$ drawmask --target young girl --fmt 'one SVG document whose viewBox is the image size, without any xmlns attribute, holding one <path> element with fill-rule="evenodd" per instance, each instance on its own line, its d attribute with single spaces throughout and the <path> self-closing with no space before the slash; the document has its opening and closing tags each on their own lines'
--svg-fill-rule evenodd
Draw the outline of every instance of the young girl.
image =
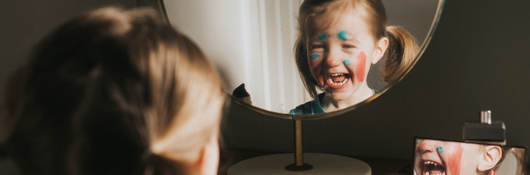
<svg viewBox="0 0 530 175">
<path fill-rule="evenodd" d="M 414 171 L 416 175 L 434 175 L 438 174 L 445 175 L 494 175 L 497 167 L 503 156 L 503 150 L 500 146 L 490 145 L 483 145 L 467 143 L 433 140 L 421 140 L 417 143 L 416 148 L 414 167 Z"/>
<path fill-rule="evenodd" d="M 14 75 L 19 85 L 11 85 L 20 89 L 10 89 L 18 98 L 10 97 L 8 103 L 10 107 L 9 112 L 14 128 L 8 139 L 7 147 L 9 156 L 14 159 L 23 174 L 55 175 L 130 174 L 144 174 L 148 175 L 165 174 L 216 174 L 218 161 L 218 139 L 221 110 L 224 102 L 220 78 L 201 50 L 193 42 L 166 23 L 152 10 L 124 10 L 116 8 L 104 8 L 77 17 L 60 26 L 39 43 L 25 69 L 26 73 Z"/>
<path fill-rule="evenodd" d="M 401 76 L 408 68 L 418 51 L 418 47 L 413 37 L 402 28 L 395 26 L 387 26 L 385 10 L 380 0 L 305 0 L 300 8 L 298 18 L 300 33 L 295 47 L 296 63 L 305 87 L 314 100 L 298 106 L 289 113 L 294 114 L 316 114 L 339 110 L 358 103 L 373 95 L 375 91 L 368 86 L 366 78 L 372 64 L 376 64 L 381 58 L 386 57 L 385 69 L 382 73 L 386 82 L 391 83 L 398 81 Z M 317 95 L 317 89 L 324 92 Z"/>
</svg>

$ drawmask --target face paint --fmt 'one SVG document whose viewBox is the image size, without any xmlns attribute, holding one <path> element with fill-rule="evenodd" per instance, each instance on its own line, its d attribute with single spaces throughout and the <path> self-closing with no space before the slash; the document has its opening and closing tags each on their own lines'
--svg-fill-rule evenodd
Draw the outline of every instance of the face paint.
<svg viewBox="0 0 530 175">
<path fill-rule="evenodd" d="M 338 38 L 344 41 L 348 40 L 347 39 L 347 32 L 344 30 L 340 30 L 342 31 L 339 31 L 338 35 L 337 33 Z"/>
<path fill-rule="evenodd" d="M 350 60 L 346 59 L 343 61 L 347 66 L 351 66 L 351 64 L 352 64 Z"/>
<path fill-rule="evenodd" d="M 316 53 L 315 53 L 311 55 L 311 60 L 314 60 L 320 58 L 320 54 Z"/>
<path fill-rule="evenodd" d="M 364 81 L 366 65 L 366 56 L 364 52 L 362 50 L 357 57 L 357 63 L 355 71 L 355 74 L 356 78 L 359 82 L 363 82 Z"/>
<path fill-rule="evenodd" d="M 448 163 L 447 169 L 449 173 L 448 174 L 454 175 L 453 174 L 457 175 L 460 174 L 460 168 L 461 164 L 462 152 L 463 149 L 461 145 L 459 143 L 458 146 L 453 149 L 452 151 L 448 151 L 447 154 L 447 165 Z M 444 155 L 446 155 L 445 153 Z"/>
<path fill-rule="evenodd" d="M 444 152 L 442 147 L 441 146 L 437 146 L 439 147 L 436 147 L 436 149 L 440 154 L 444 154 L 442 153 Z"/>
<path fill-rule="evenodd" d="M 327 39 L 329 35 L 324 33 L 320 34 L 317 36 L 317 41 L 321 41 Z"/>
</svg>

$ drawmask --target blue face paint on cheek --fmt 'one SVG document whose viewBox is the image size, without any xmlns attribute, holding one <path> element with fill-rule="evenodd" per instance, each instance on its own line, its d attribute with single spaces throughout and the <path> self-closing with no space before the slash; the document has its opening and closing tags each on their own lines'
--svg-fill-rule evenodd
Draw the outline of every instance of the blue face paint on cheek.
<svg viewBox="0 0 530 175">
<path fill-rule="evenodd" d="M 439 147 L 436 147 L 436 149 L 441 155 L 444 151 L 443 148 L 441 146 L 437 146 Z"/>
<path fill-rule="evenodd" d="M 327 39 L 329 35 L 327 34 L 324 33 L 320 34 L 317 36 L 317 40 L 320 41 Z"/>
<path fill-rule="evenodd" d="M 344 41 L 348 40 L 347 39 L 347 32 L 344 30 L 340 30 L 342 31 L 339 31 L 338 35 L 337 33 L 338 38 Z"/>
<path fill-rule="evenodd" d="M 346 59 L 343 61 L 347 66 L 351 66 L 351 64 L 352 64 L 350 60 Z"/>
<path fill-rule="evenodd" d="M 311 55 L 311 60 L 314 60 L 320 58 L 320 54 L 315 53 Z"/>
</svg>

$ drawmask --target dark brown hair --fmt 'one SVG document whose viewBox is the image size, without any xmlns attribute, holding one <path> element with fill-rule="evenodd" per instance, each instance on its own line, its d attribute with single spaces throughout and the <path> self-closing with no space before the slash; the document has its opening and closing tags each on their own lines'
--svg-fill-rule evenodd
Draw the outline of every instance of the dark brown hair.
<svg viewBox="0 0 530 175">
<path fill-rule="evenodd" d="M 397 26 L 387 26 L 387 19 L 384 7 L 380 0 L 304 0 L 299 10 L 298 22 L 300 31 L 295 46 L 295 60 L 301 77 L 305 87 L 311 96 L 315 97 L 317 93 L 316 88 L 318 84 L 311 74 L 309 69 L 308 56 L 308 37 L 315 28 L 313 23 L 315 18 L 322 17 L 326 18 L 328 23 L 323 25 L 331 25 L 340 15 L 337 14 L 352 10 L 361 14 L 369 24 L 375 39 L 379 39 L 386 36 L 389 40 L 389 46 L 383 57 L 386 58 L 385 69 L 382 74 L 387 83 L 392 83 L 399 80 L 411 64 L 417 53 L 419 48 L 413 36 L 404 29 Z"/>
<path fill-rule="evenodd" d="M 10 97 L 8 103 L 10 108 L 9 113 L 15 122 L 14 129 L 8 140 L 7 149 L 24 174 L 48 174 L 52 175 L 71 174 L 186 174 L 189 162 L 198 159 L 201 147 L 218 134 L 221 108 L 224 98 L 221 88 L 221 81 L 217 73 L 198 46 L 159 17 L 155 11 L 148 9 L 126 10 L 110 7 L 97 10 L 77 17 L 60 26 L 39 43 L 25 68 L 26 75 L 13 75 L 23 80 L 18 98 Z"/>
</svg>

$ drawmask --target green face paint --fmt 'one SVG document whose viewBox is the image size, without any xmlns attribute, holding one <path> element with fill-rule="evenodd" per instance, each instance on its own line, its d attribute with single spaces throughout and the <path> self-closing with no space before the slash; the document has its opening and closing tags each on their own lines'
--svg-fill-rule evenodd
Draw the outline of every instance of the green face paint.
<svg viewBox="0 0 530 175">
<path fill-rule="evenodd" d="M 350 60 L 346 59 L 343 61 L 347 66 L 351 66 L 351 64 L 352 64 Z"/>
<path fill-rule="evenodd" d="M 441 154 L 444 152 L 442 147 L 441 146 L 437 146 L 439 147 L 436 147 L 436 150 Z"/>
<path fill-rule="evenodd" d="M 321 41 L 326 39 L 330 36 L 328 34 L 322 33 L 323 34 L 319 34 L 317 37 L 317 41 Z"/>
<path fill-rule="evenodd" d="M 338 38 L 344 41 L 348 40 L 347 39 L 347 32 L 344 30 L 340 30 L 342 31 L 339 31 L 338 35 L 337 33 Z"/>
<path fill-rule="evenodd" d="M 316 53 L 315 53 L 311 55 L 311 60 L 314 60 L 320 58 L 320 54 Z"/>
</svg>

